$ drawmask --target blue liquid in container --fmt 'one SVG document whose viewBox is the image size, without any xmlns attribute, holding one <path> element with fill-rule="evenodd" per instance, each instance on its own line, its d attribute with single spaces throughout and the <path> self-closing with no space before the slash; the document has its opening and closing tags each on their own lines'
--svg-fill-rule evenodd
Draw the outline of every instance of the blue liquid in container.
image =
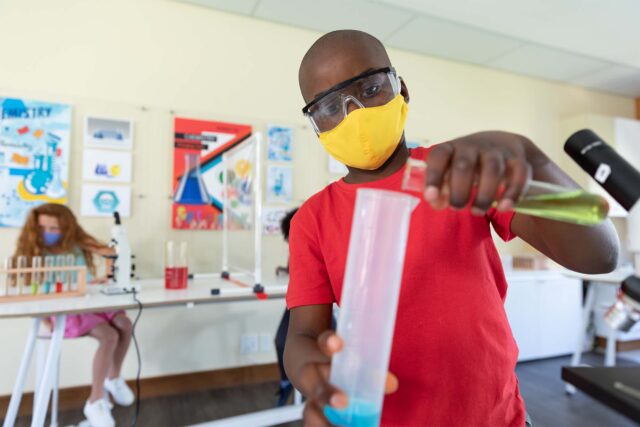
<svg viewBox="0 0 640 427">
<path fill-rule="evenodd" d="M 209 204 L 210 202 L 208 194 L 204 194 L 201 192 L 200 183 L 197 176 L 190 174 L 187 178 L 184 187 L 183 191 L 180 198 L 179 197 L 178 203 L 185 204 L 199 205 L 202 204 Z"/>
<path fill-rule="evenodd" d="M 381 411 L 380 407 L 369 402 L 357 399 L 349 399 L 349 405 L 345 408 L 340 409 L 334 408 L 328 405 L 324 407 L 324 416 L 334 425 L 344 427 L 377 427 L 380 421 Z"/>
</svg>

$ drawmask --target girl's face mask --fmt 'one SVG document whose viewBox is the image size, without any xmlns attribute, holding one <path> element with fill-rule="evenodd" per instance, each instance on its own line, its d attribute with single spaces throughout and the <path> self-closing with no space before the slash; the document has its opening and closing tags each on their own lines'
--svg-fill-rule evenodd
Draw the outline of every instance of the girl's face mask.
<svg viewBox="0 0 640 427">
<path fill-rule="evenodd" d="M 45 246 L 51 247 L 54 246 L 60 242 L 62 235 L 60 232 L 48 232 L 44 231 L 42 235 Z"/>
</svg>

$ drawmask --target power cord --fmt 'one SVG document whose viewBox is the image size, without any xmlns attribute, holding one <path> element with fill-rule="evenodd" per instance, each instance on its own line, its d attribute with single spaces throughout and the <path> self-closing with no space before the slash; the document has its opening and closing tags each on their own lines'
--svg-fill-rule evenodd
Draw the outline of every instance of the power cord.
<svg viewBox="0 0 640 427">
<path fill-rule="evenodd" d="M 138 365 L 136 377 L 136 404 L 134 416 L 133 415 L 131 426 L 136 427 L 140 411 L 140 402 L 141 388 L 140 384 L 141 370 L 142 364 L 139 346 L 135 333 L 137 324 L 142 313 L 143 307 L 141 302 L 137 296 L 137 292 L 134 288 L 131 292 L 127 292 L 132 294 L 134 300 L 138 305 L 138 312 L 133 323 L 132 328 L 132 337 L 134 345 L 136 351 L 137 361 Z"/>
</svg>

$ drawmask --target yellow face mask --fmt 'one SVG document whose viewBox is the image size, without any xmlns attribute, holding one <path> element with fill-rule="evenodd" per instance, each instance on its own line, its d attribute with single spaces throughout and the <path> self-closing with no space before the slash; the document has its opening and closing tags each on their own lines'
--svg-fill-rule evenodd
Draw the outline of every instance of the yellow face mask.
<svg viewBox="0 0 640 427">
<path fill-rule="evenodd" d="M 408 110 L 408 106 L 402 95 L 398 94 L 395 98 L 381 106 L 365 108 L 359 108 L 351 112 L 333 129 L 319 134 L 320 141 L 325 148 L 334 158 L 348 166 L 359 169 L 374 170 L 383 165 L 395 151 L 401 139 Z"/>
</svg>

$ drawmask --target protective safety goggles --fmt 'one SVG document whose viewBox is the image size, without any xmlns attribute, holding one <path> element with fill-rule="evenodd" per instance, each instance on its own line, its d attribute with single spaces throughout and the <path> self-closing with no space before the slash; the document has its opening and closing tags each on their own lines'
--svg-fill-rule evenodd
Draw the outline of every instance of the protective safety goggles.
<svg viewBox="0 0 640 427">
<path fill-rule="evenodd" d="M 353 103 L 357 108 L 363 108 L 381 106 L 392 100 L 400 91 L 400 80 L 397 76 L 394 67 L 386 67 L 365 72 L 359 75 L 344 81 L 321 93 L 317 96 L 302 109 L 303 114 L 309 118 L 317 134 L 334 129 L 347 115 L 349 111 L 349 104 Z"/>
</svg>

